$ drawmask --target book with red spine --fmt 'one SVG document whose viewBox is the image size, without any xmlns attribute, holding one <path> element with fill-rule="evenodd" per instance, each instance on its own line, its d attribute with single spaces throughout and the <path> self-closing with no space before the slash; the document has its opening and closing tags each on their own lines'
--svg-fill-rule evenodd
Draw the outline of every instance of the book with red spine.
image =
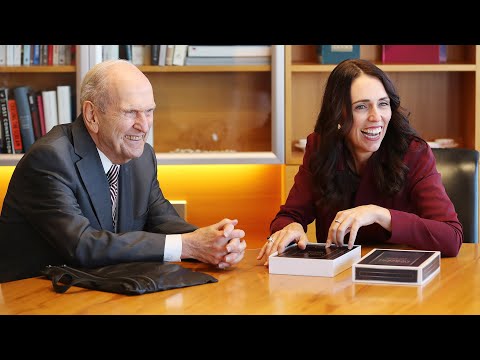
<svg viewBox="0 0 480 360">
<path fill-rule="evenodd" d="M 23 145 L 21 135 L 20 126 L 17 109 L 17 105 L 15 99 L 8 99 L 8 108 L 10 116 L 10 121 L 12 133 L 12 137 L 14 150 L 14 153 L 18 154 L 19 153 L 23 153 Z"/>
</svg>

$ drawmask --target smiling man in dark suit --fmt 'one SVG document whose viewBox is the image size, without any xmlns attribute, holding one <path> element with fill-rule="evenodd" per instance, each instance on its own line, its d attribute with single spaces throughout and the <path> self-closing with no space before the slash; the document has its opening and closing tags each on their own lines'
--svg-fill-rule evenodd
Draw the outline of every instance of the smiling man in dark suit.
<svg viewBox="0 0 480 360">
<path fill-rule="evenodd" d="M 122 262 L 139 261 L 176 261 L 191 258 L 223 268 L 232 266 L 243 258 L 246 245 L 243 230 L 235 228 L 237 220 L 224 219 L 213 225 L 199 228 L 183 220 L 162 193 L 157 178 L 157 166 L 155 152 L 145 141 L 152 125 L 155 106 L 153 90 L 148 78 L 134 65 L 124 60 L 114 60 L 97 64 L 86 75 L 82 83 L 80 99 L 82 112 L 74 122 L 57 126 L 34 144 L 17 165 L 9 184 L 0 219 L 0 283 L 38 275 L 45 265 L 64 264 L 86 267 L 93 267 Z M 113 163 L 119 165 L 118 196 L 110 196 L 107 174 Z"/>
</svg>

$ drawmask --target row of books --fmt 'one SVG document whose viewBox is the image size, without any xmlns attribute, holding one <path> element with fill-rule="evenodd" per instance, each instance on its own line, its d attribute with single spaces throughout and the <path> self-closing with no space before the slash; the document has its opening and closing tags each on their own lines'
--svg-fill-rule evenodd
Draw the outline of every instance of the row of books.
<svg viewBox="0 0 480 360">
<path fill-rule="evenodd" d="M 399 64 L 403 63 L 422 64 L 432 64 L 445 63 L 447 60 L 447 50 L 446 45 L 382 45 L 382 62 L 386 64 Z M 337 64 L 346 59 L 360 58 L 360 45 L 317 45 L 317 54 L 319 63 L 326 64 Z"/>
<path fill-rule="evenodd" d="M 75 65 L 75 59 L 76 45 L 0 45 L 0 66 L 19 66 L 42 65 Z"/>
<path fill-rule="evenodd" d="M 54 90 L 49 90 L 35 91 L 31 88 L 27 86 L 20 86 L 12 89 L 4 88 L 0 88 L 0 153 L 14 154 L 26 152 L 35 141 L 44 135 L 56 125 L 71 122 L 73 118 L 75 102 L 69 85 L 60 85 Z"/>
<path fill-rule="evenodd" d="M 102 60 L 115 59 L 122 58 L 130 61 L 137 66 L 146 65 L 171 66 L 206 65 L 267 65 L 271 63 L 271 45 L 159 45 L 103 45 L 102 50 Z"/>
</svg>

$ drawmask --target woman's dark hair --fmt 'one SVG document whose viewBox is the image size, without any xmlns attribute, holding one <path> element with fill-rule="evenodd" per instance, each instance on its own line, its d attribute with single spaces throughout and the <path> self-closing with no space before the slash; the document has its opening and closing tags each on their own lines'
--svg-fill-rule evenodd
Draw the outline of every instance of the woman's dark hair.
<svg viewBox="0 0 480 360">
<path fill-rule="evenodd" d="M 385 136 L 379 149 L 372 155 L 375 183 L 379 192 L 387 196 L 393 195 L 402 189 L 408 170 L 402 160 L 408 149 L 411 140 L 418 136 L 416 132 L 411 126 L 408 119 L 409 113 L 400 106 L 400 98 L 392 82 L 386 74 L 371 62 L 360 59 L 349 59 L 338 64 L 328 78 L 320 110 L 314 130 L 320 137 L 318 148 L 314 152 L 309 165 L 314 177 L 316 190 L 323 204 L 343 208 L 349 207 L 350 202 L 358 187 L 359 178 L 351 167 L 347 166 L 344 171 L 337 171 L 338 162 L 340 158 L 345 158 L 348 163 L 353 164 L 353 157 L 345 143 L 345 137 L 352 128 L 353 120 L 351 98 L 351 87 L 353 80 L 363 74 L 379 79 L 383 85 L 389 97 L 392 114 Z"/>
</svg>

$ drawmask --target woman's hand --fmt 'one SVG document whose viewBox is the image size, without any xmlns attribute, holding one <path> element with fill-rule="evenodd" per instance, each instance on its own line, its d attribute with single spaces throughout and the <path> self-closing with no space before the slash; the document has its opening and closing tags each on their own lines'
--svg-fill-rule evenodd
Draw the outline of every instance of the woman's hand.
<svg viewBox="0 0 480 360">
<path fill-rule="evenodd" d="M 271 254 L 275 252 L 282 253 L 285 249 L 291 242 L 295 241 L 300 249 L 305 249 L 308 242 L 308 239 L 305 233 L 301 224 L 294 222 L 296 223 L 291 223 L 283 228 L 282 230 L 278 231 L 271 235 L 260 251 L 259 255 L 257 256 L 257 260 L 262 259 L 266 254 L 266 261 L 264 265 L 268 265 L 268 259 Z"/>
<path fill-rule="evenodd" d="M 338 212 L 335 217 L 330 226 L 326 243 L 326 247 L 328 247 L 333 243 L 340 247 L 344 245 L 344 236 L 350 233 L 348 244 L 348 248 L 351 249 L 355 242 L 360 227 L 369 225 L 375 223 L 377 223 L 387 230 L 391 232 L 391 215 L 389 210 L 376 205 L 364 205 Z"/>
</svg>

